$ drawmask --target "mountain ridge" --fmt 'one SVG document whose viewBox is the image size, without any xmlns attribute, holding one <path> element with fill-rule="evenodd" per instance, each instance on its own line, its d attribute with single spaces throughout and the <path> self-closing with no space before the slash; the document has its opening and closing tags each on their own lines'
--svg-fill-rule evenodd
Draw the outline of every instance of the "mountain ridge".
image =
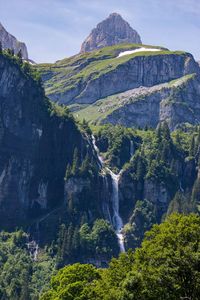
<svg viewBox="0 0 200 300">
<path fill-rule="evenodd" d="M 14 50 L 14 53 L 17 54 L 20 50 L 23 58 L 23 59 L 28 60 L 28 53 L 27 49 L 26 44 L 17 40 L 12 34 L 8 33 L 8 32 L 0 22 L 0 41 L 2 44 L 3 49 L 9 49 Z"/>
<path fill-rule="evenodd" d="M 108 46 L 117 45 L 115 44 L 129 43 L 142 44 L 142 43 L 141 39 L 138 33 L 133 29 L 131 27 L 128 22 L 127 22 L 122 18 L 120 14 L 116 13 L 111 13 L 113 14 L 110 14 L 108 18 L 107 18 L 101 22 L 92 30 L 90 34 L 82 44 L 81 47 L 80 53 L 90 52 L 98 49 L 101 48 Z"/>
</svg>

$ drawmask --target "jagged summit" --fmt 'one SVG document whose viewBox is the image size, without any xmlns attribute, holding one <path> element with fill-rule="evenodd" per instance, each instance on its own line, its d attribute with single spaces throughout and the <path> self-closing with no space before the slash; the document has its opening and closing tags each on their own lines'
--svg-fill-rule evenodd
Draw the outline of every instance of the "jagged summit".
<svg viewBox="0 0 200 300">
<path fill-rule="evenodd" d="M 93 51 L 93 50 L 108 46 L 125 43 L 129 43 L 142 44 L 141 39 L 138 33 L 130 26 L 128 22 L 127 22 L 122 18 L 120 14 L 116 13 L 111 13 L 108 18 L 101 22 L 92 30 L 90 34 L 83 43 L 81 47 L 81 53 Z"/>
<path fill-rule="evenodd" d="M 9 48 L 14 50 L 15 54 L 17 54 L 20 49 L 22 53 L 22 57 L 27 60 L 28 60 L 28 53 L 27 48 L 25 44 L 25 43 L 18 41 L 14 36 L 7 32 L 7 31 L 4 27 L 0 21 L 0 41 L 2 44 L 3 49 L 7 49 Z"/>
</svg>

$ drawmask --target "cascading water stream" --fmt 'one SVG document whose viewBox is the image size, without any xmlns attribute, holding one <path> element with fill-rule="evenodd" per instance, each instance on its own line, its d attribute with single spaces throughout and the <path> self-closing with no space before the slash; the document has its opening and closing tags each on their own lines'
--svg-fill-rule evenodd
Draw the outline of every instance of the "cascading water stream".
<svg viewBox="0 0 200 300">
<path fill-rule="evenodd" d="M 132 140 L 130 142 L 130 156 L 131 158 L 134 154 L 134 144 Z"/>
<path fill-rule="evenodd" d="M 119 181 L 120 173 L 116 175 L 107 167 L 105 167 L 105 164 L 103 159 L 100 155 L 98 147 L 97 148 L 95 138 L 96 137 L 92 136 L 92 140 L 95 151 L 96 151 L 99 162 L 99 164 L 102 169 L 105 168 L 110 175 L 112 180 L 112 202 L 113 214 L 112 221 L 110 217 L 109 216 L 109 218 L 112 223 L 112 224 L 117 236 L 120 248 L 120 252 L 125 252 L 124 239 L 122 232 L 123 226 L 123 222 L 119 214 L 119 191 L 118 189 L 119 185 Z M 106 177 L 105 175 L 105 179 L 106 181 Z M 110 216 L 110 212 L 109 215 Z"/>
<path fill-rule="evenodd" d="M 121 253 L 122 252 L 125 252 L 124 240 L 122 232 L 123 227 L 123 223 L 122 219 L 119 214 L 119 193 L 118 189 L 119 185 L 119 179 L 120 175 L 119 174 L 117 175 L 113 173 L 110 169 L 108 169 L 112 179 L 112 185 L 113 189 L 112 194 L 112 201 L 113 213 L 112 223 L 117 235 L 120 248 Z"/>
</svg>

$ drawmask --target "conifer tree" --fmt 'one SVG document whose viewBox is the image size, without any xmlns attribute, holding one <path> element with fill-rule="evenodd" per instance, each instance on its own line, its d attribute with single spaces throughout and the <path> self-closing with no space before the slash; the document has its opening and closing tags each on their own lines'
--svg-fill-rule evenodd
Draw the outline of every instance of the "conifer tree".
<svg viewBox="0 0 200 300">
<path fill-rule="evenodd" d="M 12 49 L 8 48 L 7 51 L 8 55 L 12 56 Z"/>
<path fill-rule="evenodd" d="M 68 164 L 67 167 L 65 175 L 65 178 L 63 178 L 67 181 L 70 177 L 72 172 L 70 164 Z"/>
<path fill-rule="evenodd" d="M 17 54 L 18 59 L 20 64 L 22 64 L 23 63 L 22 54 L 21 48 Z"/>
<path fill-rule="evenodd" d="M 73 156 L 72 171 L 73 172 L 71 172 L 73 176 L 77 176 L 78 175 L 79 167 L 79 163 L 78 150 L 79 149 L 75 148 Z"/>
<path fill-rule="evenodd" d="M 137 164 L 136 175 L 138 180 L 142 180 L 144 176 L 145 172 L 145 165 L 142 157 L 139 155 L 137 159 Z"/>
<path fill-rule="evenodd" d="M 158 140 L 158 142 L 160 142 L 162 138 L 162 129 L 161 124 L 159 124 L 156 130 L 156 136 Z"/>
<path fill-rule="evenodd" d="M 191 156 L 191 157 L 195 156 L 195 139 L 193 134 L 192 138 L 189 151 L 189 156 Z"/>
<path fill-rule="evenodd" d="M 87 175 L 90 167 L 90 162 L 88 153 L 85 157 L 85 158 L 82 163 L 80 168 L 80 172 L 81 176 L 83 176 Z"/>
<path fill-rule="evenodd" d="M 167 141 L 171 142 L 171 137 L 169 127 L 167 123 L 168 122 L 164 122 L 162 126 L 162 130 L 163 138 Z"/>
</svg>

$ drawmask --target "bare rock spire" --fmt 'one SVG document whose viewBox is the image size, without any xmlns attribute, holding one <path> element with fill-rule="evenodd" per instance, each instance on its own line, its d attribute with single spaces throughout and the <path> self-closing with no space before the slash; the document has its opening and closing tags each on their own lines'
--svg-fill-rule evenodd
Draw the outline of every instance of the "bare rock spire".
<svg viewBox="0 0 200 300">
<path fill-rule="evenodd" d="M 142 44 L 141 39 L 138 33 L 130 26 L 128 22 L 127 22 L 117 13 L 113 13 L 109 15 L 109 17 L 100 23 L 92 30 L 90 34 L 83 43 L 81 47 L 81 53 L 93 51 L 93 50 L 108 46 L 110 46 L 123 43 L 131 43 Z"/>
</svg>

